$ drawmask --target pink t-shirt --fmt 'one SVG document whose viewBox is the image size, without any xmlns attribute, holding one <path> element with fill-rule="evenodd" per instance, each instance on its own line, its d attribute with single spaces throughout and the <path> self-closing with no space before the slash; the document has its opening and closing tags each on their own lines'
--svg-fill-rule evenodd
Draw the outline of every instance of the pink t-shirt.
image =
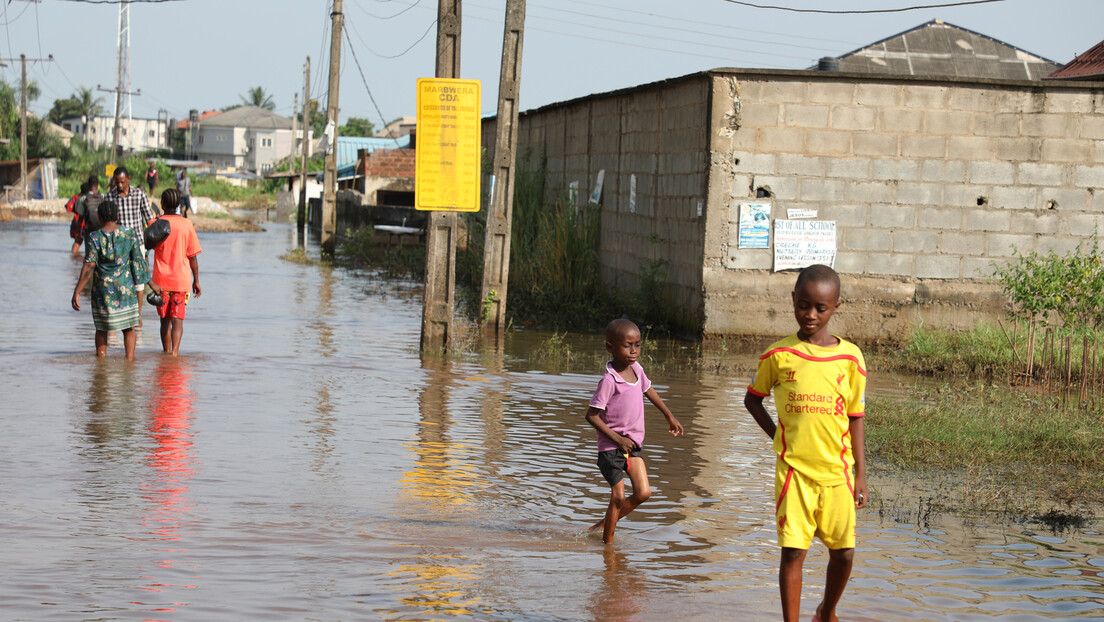
<svg viewBox="0 0 1104 622">
<path fill-rule="evenodd" d="M 601 379 L 589 405 L 603 410 L 601 418 L 611 430 L 634 441 L 638 447 L 642 447 L 645 429 L 644 418 L 644 393 L 651 387 L 650 382 L 639 363 L 633 363 L 631 367 L 637 376 L 637 382 L 629 384 L 612 367 L 611 363 L 607 361 L 605 373 Z M 598 452 L 618 449 L 617 445 L 602 433 L 598 433 Z"/>
</svg>

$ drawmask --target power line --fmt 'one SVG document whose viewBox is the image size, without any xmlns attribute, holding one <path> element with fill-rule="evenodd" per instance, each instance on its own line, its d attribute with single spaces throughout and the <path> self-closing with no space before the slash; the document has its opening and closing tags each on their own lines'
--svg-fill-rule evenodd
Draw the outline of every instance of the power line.
<svg viewBox="0 0 1104 622">
<path fill-rule="evenodd" d="M 359 9 L 371 17 L 380 20 L 387 20 L 392 19 L 401 15 L 414 8 L 420 4 L 421 0 L 416 0 L 414 3 L 394 14 L 389 16 L 378 16 L 365 9 L 358 3 L 354 3 Z"/>
<path fill-rule="evenodd" d="M 354 33 L 367 50 L 378 58 L 387 59 L 396 59 L 401 57 L 409 52 L 426 38 L 438 20 L 434 19 L 428 26 L 423 34 L 415 41 L 403 51 L 394 55 L 386 55 L 378 53 L 364 42 L 364 40 L 354 26 Z"/>
<path fill-rule="evenodd" d="M 638 11 L 630 9 L 590 2 L 586 0 L 566 0 L 569 2 L 593 8 L 603 8 L 621 12 L 628 12 L 633 14 L 659 18 L 665 21 L 673 21 L 702 26 L 715 27 L 721 26 L 714 22 L 707 22 L 679 17 Z M 804 41 L 820 41 L 830 43 L 838 43 L 854 47 L 862 44 L 858 42 L 806 36 L 763 30 L 759 28 L 751 29 L 726 24 L 722 27 L 727 31 L 733 30 L 796 39 Z"/>
<path fill-rule="evenodd" d="M 599 43 L 628 47 L 637 50 L 646 50 L 716 60 L 729 63 L 742 60 L 716 54 L 705 54 L 689 51 L 648 46 L 635 43 L 620 41 L 604 38 Z M 593 43 L 597 42 L 593 36 L 587 36 L 549 29 L 527 26 L 525 31 L 541 32 L 563 37 L 582 39 Z M 501 24 L 499 20 L 469 14 L 465 15 L 465 19 L 471 19 Z M 784 66 L 775 64 L 758 62 L 755 66 L 769 68 L 785 68 Z M 770 53 L 764 52 L 763 54 L 770 55 Z"/>
<path fill-rule="evenodd" d="M 186 0 L 61 0 L 68 2 L 91 4 L 111 5 L 120 4 L 127 2 L 131 4 L 145 3 L 149 3 L 153 4 L 158 3 L 175 2 L 184 1 Z"/>
<path fill-rule="evenodd" d="M 684 44 L 729 51 L 772 56 L 804 61 L 808 60 L 807 56 L 800 57 L 759 50 L 753 50 L 707 43 L 699 43 L 676 38 L 648 34 L 623 30 L 619 30 L 619 34 L 644 37 L 654 40 L 667 41 Z M 609 28 L 598 26 L 576 21 L 562 20 L 543 16 L 542 20 L 559 23 L 606 32 L 611 32 Z M 823 48 L 808 48 L 818 50 Z"/>
<path fill-rule="evenodd" d="M 12 23 L 20 19 L 23 15 L 31 7 L 29 2 L 20 13 L 20 14 L 4 22 L 5 28 Z M 10 2 L 5 3 L 4 12 L 5 16 L 8 13 L 7 8 Z M 10 33 L 9 35 L 9 49 L 10 47 Z"/>
<path fill-rule="evenodd" d="M 356 55 L 355 49 L 350 40 L 349 45 L 350 52 L 353 58 L 369 97 L 375 109 L 384 129 L 387 129 L 388 124 L 371 92 L 362 68 Z M 389 129 L 389 133 L 392 133 L 392 138 L 398 146 L 398 140 Z M 345 37 L 348 41 L 348 36 Z"/>
<path fill-rule="evenodd" d="M 633 24 L 651 28 L 658 28 L 669 31 L 685 32 L 703 36 L 729 40 L 733 39 L 732 34 L 718 34 L 703 32 L 699 29 L 662 25 L 654 23 L 592 14 L 579 11 L 536 5 L 529 5 L 548 10 L 573 14 L 596 19 L 612 21 L 620 23 Z M 823 46 L 812 46 L 768 40 L 745 38 L 739 38 L 741 42 L 807 49 L 812 50 L 823 50 Z M 551 21 L 563 21 L 539 16 L 537 19 L 545 19 Z M 763 35 L 761 31 L 753 31 Z M 576 22 L 563 22 L 567 24 Z"/>
<path fill-rule="evenodd" d="M 779 10 L 800 13 L 831 14 L 835 15 L 850 14 L 870 14 L 893 13 L 936 8 L 945 8 L 1001 2 L 1005 0 L 972 0 L 939 4 L 921 5 L 887 9 L 849 10 L 805 9 L 773 5 L 764 5 L 738 0 L 722 0 L 729 3 L 753 8 Z"/>
</svg>

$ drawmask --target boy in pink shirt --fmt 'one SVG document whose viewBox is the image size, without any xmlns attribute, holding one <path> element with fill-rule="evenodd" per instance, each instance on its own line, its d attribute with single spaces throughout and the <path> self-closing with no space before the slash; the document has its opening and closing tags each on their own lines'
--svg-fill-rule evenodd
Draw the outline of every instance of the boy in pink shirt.
<svg viewBox="0 0 1104 622">
<path fill-rule="evenodd" d="M 183 332 L 183 323 L 190 292 L 200 297 L 199 271 L 197 255 L 202 251 L 194 227 L 190 221 L 178 214 L 181 197 L 179 190 L 170 187 L 161 194 L 161 207 L 164 213 L 162 218 L 170 222 L 170 232 L 166 239 L 154 249 L 153 282 L 163 289 L 164 304 L 156 308 L 161 319 L 160 334 L 164 352 L 177 357 Z"/>
<path fill-rule="evenodd" d="M 667 420 L 670 435 L 677 436 L 683 434 L 683 427 L 660 398 L 637 361 L 641 348 L 641 335 L 637 326 L 629 320 L 619 319 L 611 322 L 606 329 L 606 348 L 612 356 L 586 413 L 586 419 L 597 431 L 599 456 L 597 463 L 603 475 L 611 486 L 611 498 L 605 517 L 589 529 L 602 528 L 604 544 L 612 541 L 617 521 L 650 497 L 651 493 L 641 449 L 645 431 L 643 397 L 647 397 L 662 413 Z M 632 496 L 625 499 L 624 476 L 627 472 L 633 488 Z"/>
</svg>

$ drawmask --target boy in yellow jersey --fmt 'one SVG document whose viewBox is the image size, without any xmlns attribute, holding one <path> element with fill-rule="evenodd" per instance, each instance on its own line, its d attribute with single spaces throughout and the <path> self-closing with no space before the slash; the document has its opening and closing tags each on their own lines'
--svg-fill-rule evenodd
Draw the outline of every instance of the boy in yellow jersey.
<svg viewBox="0 0 1104 622">
<path fill-rule="evenodd" d="M 772 440 L 777 456 L 775 486 L 777 533 L 782 550 L 779 579 L 784 621 L 796 622 L 799 618 L 803 561 L 815 534 L 830 549 L 824 598 L 817 607 L 813 622 L 838 622 L 835 609 L 850 576 L 855 544 L 855 510 L 866 505 L 864 421 L 865 363 L 860 348 L 829 333 L 827 323 L 840 304 L 840 282 L 837 273 L 826 265 L 812 265 L 800 271 L 792 296 L 794 313 L 799 329 L 797 334 L 773 343 L 760 358 L 758 370 L 743 402 L 753 417 Z M 773 390 L 778 414 L 777 426 L 765 409 L 763 401 Z"/>
</svg>

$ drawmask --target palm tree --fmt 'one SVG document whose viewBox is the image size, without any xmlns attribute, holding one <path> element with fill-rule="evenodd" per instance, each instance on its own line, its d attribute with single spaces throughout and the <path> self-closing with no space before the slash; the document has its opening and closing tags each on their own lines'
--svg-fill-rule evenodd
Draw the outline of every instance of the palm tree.
<svg viewBox="0 0 1104 622">
<path fill-rule="evenodd" d="M 260 107 L 266 110 L 273 111 L 276 106 L 272 96 L 266 92 L 262 86 L 257 86 L 248 89 L 247 96 L 239 96 L 244 104 L 247 105 Z"/>
<path fill-rule="evenodd" d="M 92 89 L 85 87 L 79 87 L 78 90 L 72 97 L 77 102 L 81 115 L 90 119 L 103 113 L 103 105 L 102 107 L 103 98 L 94 96 Z"/>
</svg>

